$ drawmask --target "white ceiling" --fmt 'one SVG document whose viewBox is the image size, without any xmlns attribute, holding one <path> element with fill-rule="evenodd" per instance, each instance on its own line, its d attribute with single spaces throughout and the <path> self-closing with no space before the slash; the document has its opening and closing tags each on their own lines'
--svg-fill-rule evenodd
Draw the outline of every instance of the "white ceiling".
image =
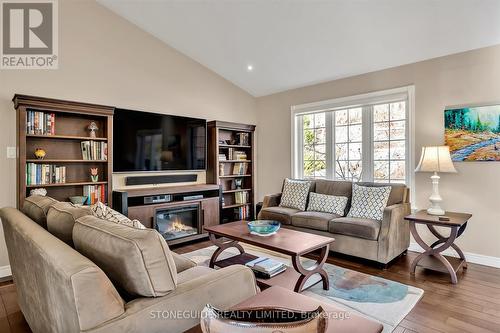
<svg viewBox="0 0 500 333">
<path fill-rule="evenodd" d="M 103 5 L 255 96 L 261 96 L 311 84 L 355 75 L 500 43 L 500 0 L 334 0 L 326 1 L 304 0 L 214 0 L 210 1 L 180 0 L 97 0 Z M 249 63 L 255 68 L 251 73 L 246 70 Z"/>
</svg>

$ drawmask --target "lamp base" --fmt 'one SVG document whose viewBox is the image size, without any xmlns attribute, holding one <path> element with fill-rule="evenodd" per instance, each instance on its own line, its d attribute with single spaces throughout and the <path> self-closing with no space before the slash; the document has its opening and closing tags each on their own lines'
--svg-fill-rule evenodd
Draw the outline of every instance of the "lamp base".
<svg viewBox="0 0 500 333">
<path fill-rule="evenodd" d="M 431 207 L 427 209 L 427 213 L 430 215 L 443 216 L 445 215 L 445 211 L 439 207 Z"/>
<path fill-rule="evenodd" d="M 440 178 L 436 172 L 431 176 L 432 183 L 432 187 L 433 191 L 430 197 L 429 196 L 429 200 L 431 203 L 431 207 L 427 209 L 427 213 L 431 215 L 445 215 L 445 211 L 440 207 L 440 204 L 443 200 L 439 193 L 439 180 Z"/>
</svg>

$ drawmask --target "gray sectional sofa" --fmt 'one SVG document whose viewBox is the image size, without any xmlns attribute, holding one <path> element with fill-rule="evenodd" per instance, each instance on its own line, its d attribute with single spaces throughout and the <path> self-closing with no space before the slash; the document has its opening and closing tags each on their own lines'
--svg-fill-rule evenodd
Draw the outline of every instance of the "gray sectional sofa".
<svg viewBox="0 0 500 333">
<path fill-rule="evenodd" d="M 310 191 L 316 193 L 347 197 L 349 200 L 343 216 L 322 212 L 306 211 L 280 206 L 281 193 L 267 195 L 264 199 L 262 208 L 258 215 L 258 219 L 268 219 L 280 221 L 284 227 L 297 230 L 314 233 L 334 238 L 335 242 L 331 246 L 331 250 L 337 252 L 374 261 L 385 265 L 408 249 L 410 241 L 410 234 L 408 222 L 404 220 L 404 216 L 410 214 L 411 210 L 409 200 L 409 189 L 403 184 L 357 183 L 358 185 L 371 187 L 378 186 L 392 186 L 387 205 L 384 210 L 382 220 L 375 220 L 351 217 L 347 217 L 350 208 L 352 193 L 352 182 L 346 181 L 316 180 L 311 183 Z"/>
</svg>

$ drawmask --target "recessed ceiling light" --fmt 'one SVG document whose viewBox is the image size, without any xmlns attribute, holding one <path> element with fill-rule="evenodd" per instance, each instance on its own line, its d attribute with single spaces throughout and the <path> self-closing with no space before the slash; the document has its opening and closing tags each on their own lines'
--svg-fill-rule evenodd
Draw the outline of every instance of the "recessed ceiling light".
<svg viewBox="0 0 500 333">
<path fill-rule="evenodd" d="M 247 71 L 250 71 L 248 72 L 253 71 L 253 65 L 249 64 L 248 66 L 247 64 Z"/>
</svg>

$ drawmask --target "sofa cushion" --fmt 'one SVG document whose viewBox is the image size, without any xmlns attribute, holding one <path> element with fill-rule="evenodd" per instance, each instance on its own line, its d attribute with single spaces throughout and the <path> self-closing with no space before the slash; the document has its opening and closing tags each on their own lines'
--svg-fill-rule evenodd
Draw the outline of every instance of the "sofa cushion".
<svg viewBox="0 0 500 333">
<path fill-rule="evenodd" d="M 280 207 L 294 208 L 302 211 L 306 210 L 307 201 L 310 190 L 312 185 L 312 181 L 290 179 L 286 178 L 284 182 L 281 200 L 280 203 Z"/>
<path fill-rule="evenodd" d="M 381 183 L 361 182 L 357 184 L 361 186 L 374 187 L 381 187 L 390 186 L 391 188 L 390 194 L 388 199 L 387 206 L 395 205 L 396 204 L 403 203 L 403 201 L 407 200 L 405 197 L 407 193 L 407 186 L 404 184 L 397 184 Z"/>
<path fill-rule="evenodd" d="M 382 220 L 384 208 L 386 207 L 391 190 L 391 186 L 375 187 L 369 187 L 353 184 L 353 191 L 351 207 L 347 216 L 361 218 L 378 220 Z"/>
<path fill-rule="evenodd" d="M 36 195 L 25 198 L 22 209 L 22 212 L 29 217 L 38 224 L 47 230 L 47 214 L 51 206 L 58 202 L 58 201 L 50 197 L 38 195 Z"/>
<path fill-rule="evenodd" d="M 324 180 L 320 179 L 315 181 L 315 192 L 321 194 L 333 195 L 337 196 L 348 197 L 348 204 L 347 204 L 343 214 L 340 215 L 344 216 L 347 215 L 350 207 L 350 203 L 352 195 L 352 182 L 348 181 Z"/>
<path fill-rule="evenodd" d="M 49 232 L 69 245 L 73 247 L 73 242 L 72 233 L 75 222 L 78 218 L 91 214 L 89 206 L 76 206 L 68 202 L 58 202 L 51 206 L 47 215 L 47 228 Z"/>
<path fill-rule="evenodd" d="M 73 229 L 73 241 L 77 250 L 97 264 L 110 278 L 113 282 L 129 294 L 136 296 L 153 297 L 164 296 L 176 287 L 177 281 L 177 275 L 175 263 L 167 244 L 163 237 L 154 229 L 138 229 L 123 225 L 107 222 L 92 216 L 86 216 L 77 220 Z"/>
<path fill-rule="evenodd" d="M 116 211 L 99 201 L 95 204 L 90 207 L 91 214 L 96 217 L 107 221 L 120 224 L 125 225 L 139 229 L 146 229 L 146 227 L 139 221 L 135 219 L 133 221 L 126 216 Z"/>
<path fill-rule="evenodd" d="M 376 220 L 370 219 L 360 218 L 346 217 L 334 218 L 330 223 L 329 230 L 331 233 L 335 233 L 350 236 L 372 240 L 377 240 L 379 235 L 380 227 L 381 222 Z"/>
<path fill-rule="evenodd" d="M 275 220 L 281 222 L 281 223 L 291 225 L 291 217 L 298 212 L 300 212 L 300 210 L 292 208 L 282 207 L 278 206 L 276 207 L 267 207 L 262 209 L 259 214 L 258 218 L 260 219 Z"/>
<path fill-rule="evenodd" d="M 341 215 L 322 212 L 307 211 L 305 212 L 298 212 L 292 216 L 292 225 L 298 227 L 302 227 L 307 228 L 324 231 L 329 231 L 329 221 L 333 219 L 341 216 Z"/>
<path fill-rule="evenodd" d="M 309 195 L 309 201 L 307 211 L 323 212 L 343 216 L 348 202 L 348 197 L 330 195 L 324 194 L 319 194 L 312 191 Z"/>
<path fill-rule="evenodd" d="M 178 284 L 182 284 L 208 274 L 215 272 L 215 269 L 210 268 L 205 266 L 197 266 L 190 268 L 178 274 Z"/>
</svg>

